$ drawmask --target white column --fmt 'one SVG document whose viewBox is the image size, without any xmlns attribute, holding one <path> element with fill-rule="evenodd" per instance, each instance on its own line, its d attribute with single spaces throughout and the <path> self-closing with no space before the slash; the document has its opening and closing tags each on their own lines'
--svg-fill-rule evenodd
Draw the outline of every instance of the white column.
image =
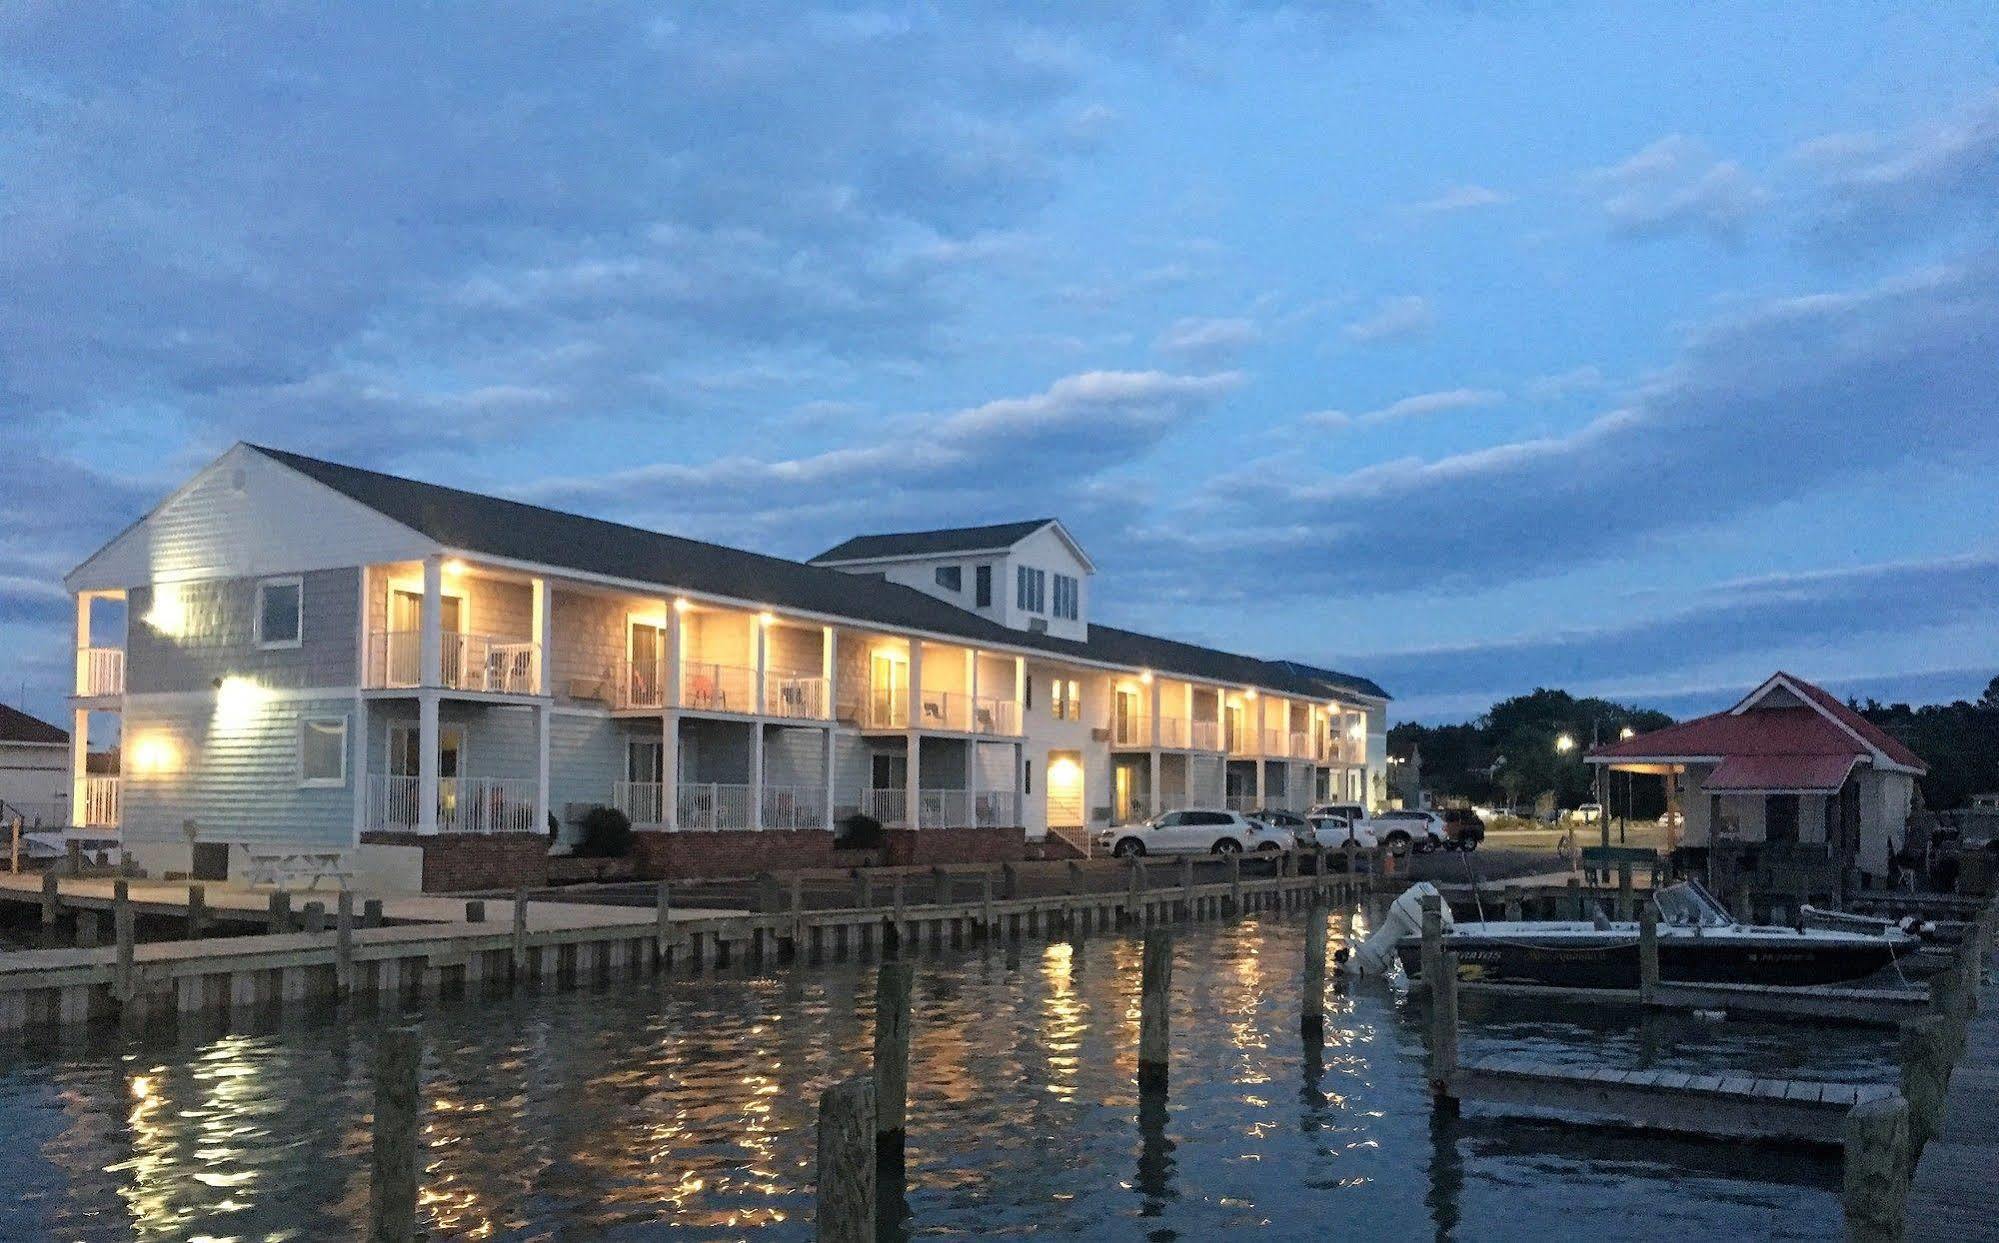
<svg viewBox="0 0 1999 1243">
<path fill-rule="evenodd" d="M 1183 745 L 1190 750 L 1194 748 L 1192 728 L 1195 719 L 1194 702 L 1195 694 L 1193 685 L 1190 681 L 1183 684 L 1184 691 L 1183 723 L 1182 728 L 1184 732 Z"/>
<path fill-rule="evenodd" d="M 552 804 L 550 795 L 552 707 L 544 704 L 534 707 L 537 752 L 535 832 L 545 832 Z"/>
<path fill-rule="evenodd" d="M 69 819 L 75 827 L 86 827 L 87 813 L 88 757 L 88 726 L 89 714 L 86 709 L 78 708 L 73 710 L 70 742 L 71 786 L 71 805 Z"/>
<path fill-rule="evenodd" d="M 531 640 L 534 645 L 536 668 L 536 692 L 544 697 L 553 694 L 553 679 L 551 670 L 552 592 L 545 577 L 537 576 L 531 580 Z"/>
<path fill-rule="evenodd" d="M 907 828 L 920 828 L 920 740 L 922 668 L 922 644 L 920 639 L 912 638 L 909 642 L 908 678 L 909 682 L 908 699 L 906 782 L 905 787 Z"/>
<path fill-rule="evenodd" d="M 837 633 L 833 625 L 822 626 L 822 676 L 824 700 L 823 714 L 829 721 L 837 717 L 836 671 L 837 667 Z"/>
<path fill-rule="evenodd" d="M 439 695 L 435 689 L 423 689 L 418 692 L 419 716 L 419 750 L 418 833 L 433 834 L 438 833 L 439 771 L 440 754 Z"/>
<path fill-rule="evenodd" d="M 93 599 L 92 593 L 84 592 L 76 595 L 74 600 L 75 614 L 75 657 L 72 662 L 72 692 L 80 692 L 86 689 L 84 681 L 84 651 L 92 646 L 92 631 L 91 622 Z"/>
<path fill-rule="evenodd" d="M 764 622 L 761 614 L 752 615 L 750 622 L 751 630 L 750 637 L 754 671 L 752 715 L 761 716 L 767 714 L 766 683 L 768 635 L 768 627 Z"/>
<path fill-rule="evenodd" d="M 1256 745 L 1251 748 L 1251 753 L 1255 758 L 1255 798 L 1259 809 L 1266 803 L 1266 768 L 1264 756 L 1265 716 L 1264 705 L 1266 700 L 1260 694 L 1255 702 L 1255 733 Z"/>
<path fill-rule="evenodd" d="M 966 729 L 975 733 L 978 728 L 979 693 L 977 649 L 966 649 L 964 662 L 965 670 L 964 684 L 967 689 L 968 704 L 966 722 Z"/>
<path fill-rule="evenodd" d="M 1018 726 L 1021 732 L 1025 732 L 1026 673 L 1024 657 L 1016 656 L 1014 660 L 1015 673 L 1013 694 Z"/>
<path fill-rule="evenodd" d="M 681 703 L 683 626 L 682 613 L 673 600 L 663 600 L 664 630 L 663 674 L 661 727 L 662 731 L 661 766 L 661 820 L 668 829 L 678 828 L 679 724 L 679 707 Z"/>
<path fill-rule="evenodd" d="M 417 681 L 419 686 L 434 687 L 441 685 L 443 658 L 441 619 L 442 579 L 443 558 L 436 554 L 423 560 L 423 599 L 420 620 L 420 673 Z"/>
<path fill-rule="evenodd" d="M 1149 778 L 1148 801 L 1152 815 L 1157 815 L 1167 809 L 1163 806 L 1161 742 L 1162 696 L 1163 688 L 1156 674 L 1148 686 L 1150 722 L 1149 751 Z"/>
<path fill-rule="evenodd" d="M 1026 751 L 1025 743 L 1021 742 L 1014 745 L 1014 757 L 1013 791 L 1015 798 L 1015 815 L 1021 824 L 1025 825 L 1027 817 L 1026 801 L 1027 797 L 1025 775 Z M 1047 775 L 1044 770 L 1043 779 L 1045 789 Z M 1086 821 L 1089 813 L 1086 805 L 1084 812 Z"/>
<path fill-rule="evenodd" d="M 369 761 L 370 715 L 367 698 L 356 694 L 350 742 L 353 757 L 351 768 L 353 774 L 352 845 L 359 846 L 363 832 L 370 827 L 368 821 L 370 808 Z"/>
<path fill-rule="evenodd" d="M 751 721 L 752 741 L 750 760 L 750 828 L 759 830 L 763 828 L 763 798 L 765 763 L 765 729 L 762 719 Z"/>
<path fill-rule="evenodd" d="M 682 612 L 671 601 L 663 602 L 665 621 L 663 706 L 676 709 L 682 702 L 682 675 L 683 629 Z"/>
<path fill-rule="evenodd" d="M 822 772 L 825 798 L 824 827 L 831 831 L 834 827 L 834 808 L 836 793 L 836 730 L 830 726 L 822 730 L 823 763 Z"/>
</svg>

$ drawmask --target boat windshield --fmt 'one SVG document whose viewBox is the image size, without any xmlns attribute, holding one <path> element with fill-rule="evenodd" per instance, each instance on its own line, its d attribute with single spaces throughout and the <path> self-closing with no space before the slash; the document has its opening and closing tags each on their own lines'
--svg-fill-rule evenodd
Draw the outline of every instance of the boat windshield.
<svg viewBox="0 0 1999 1243">
<path fill-rule="evenodd" d="M 1666 887 L 1655 894 L 1654 900 L 1659 910 L 1662 923 L 1668 926 L 1687 927 L 1727 927 L 1735 923 L 1730 915 L 1698 882 L 1688 881 Z"/>
</svg>

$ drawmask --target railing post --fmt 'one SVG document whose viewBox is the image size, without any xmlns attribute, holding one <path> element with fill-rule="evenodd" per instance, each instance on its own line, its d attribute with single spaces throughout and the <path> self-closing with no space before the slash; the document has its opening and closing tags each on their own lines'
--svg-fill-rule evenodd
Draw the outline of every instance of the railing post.
<svg viewBox="0 0 1999 1243">
<path fill-rule="evenodd" d="M 405 1243 L 415 1238 L 418 1158 L 419 1068 L 421 1049 L 415 1029 L 400 1027 L 383 1030 L 377 1052 L 372 1145 L 371 1214 L 370 1238 L 376 1243 Z"/>
<path fill-rule="evenodd" d="M 1168 1085 L 1170 1054 L 1170 1023 L 1169 1014 L 1173 945 L 1172 932 L 1164 928 L 1155 928 L 1145 933 L 1142 956 L 1141 997 L 1141 1021 L 1138 1063 L 1138 1080 L 1141 1091 L 1164 1091 Z"/>
<path fill-rule="evenodd" d="M 833 1086 L 822 1093 L 818 1110 L 815 1238 L 822 1243 L 871 1243 L 876 1237 L 877 1161 L 875 1140 L 877 1108 L 873 1081 L 861 1076 Z"/>
<path fill-rule="evenodd" d="M 1442 945 L 1441 900 L 1436 893 L 1428 893 L 1421 896 L 1421 949 L 1419 963 L 1424 989 L 1431 989 L 1441 969 Z"/>
<path fill-rule="evenodd" d="M 291 931 L 290 895 L 287 891 L 279 890 L 270 894 L 268 901 L 267 932 L 274 934 L 283 934 Z"/>
<path fill-rule="evenodd" d="M 114 996 L 121 1005 L 129 1003 L 134 995 L 134 969 L 135 937 L 134 914 L 131 907 L 128 881 L 121 879 L 114 882 L 113 897 L 114 934 L 116 947 L 116 962 L 114 974 Z"/>
<path fill-rule="evenodd" d="M 1932 1015 L 1904 1023 L 1900 1031 L 1900 1065 L 1902 1093 L 1909 1110 L 1909 1148 L 1911 1164 L 1919 1160 L 1926 1144 L 1938 1134 L 1944 1117 L 1947 1087 L 1953 1070 L 1945 1019 Z"/>
<path fill-rule="evenodd" d="M 1849 1241 L 1856 1243 L 1898 1243 L 1903 1238 L 1905 1210 L 1911 1172 L 1909 1105 L 1898 1095 L 1858 1103 L 1847 1112 L 1843 1126 L 1843 1203 Z"/>
</svg>

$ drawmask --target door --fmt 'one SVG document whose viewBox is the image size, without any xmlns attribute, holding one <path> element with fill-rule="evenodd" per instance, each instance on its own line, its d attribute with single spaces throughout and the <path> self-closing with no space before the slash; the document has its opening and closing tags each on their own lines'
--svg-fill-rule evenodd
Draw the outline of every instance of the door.
<svg viewBox="0 0 1999 1243">
<path fill-rule="evenodd" d="M 1240 705 L 1230 705 L 1225 708 L 1223 715 L 1224 732 L 1223 749 L 1231 754 L 1240 750 L 1240 733 L 1242 726 L 1242 709 Z"/>
<path fill-rule="evenodd" d="M 389 728 L 386 770 L 388 774 L 388 816 L 391 824 L 413 826 L 419 821 L 418 804 L 421 747 L 419 725 L 408 722 L 392 722 Z M 449 831 L 453 826 L 458 804 L 458 780 L 463 770 L 464 734 L 462 725 L 441 725 L 439 733 L 439 799 L 438 818 L 440 830 Z"/>
<path fill-rule="evenodd" d="M 906 661 L 896 659 L 889 653 L 877 652 L 871 655 L 869 721 L 871 726 L 879 728 L 906 728 L 908 724 L 907 712 L 908 667 Z"/>
<path fill-rule="evenodd" d="M 391 686 L 421 685 L 420 660 L 423 594 L 419 591 L 392 589 L 388 598 L 387 635 L 387 684 Z M 456 595 L 440 596 L 440 623 L 445 638 L 442 649 L 442 668 L 452 674 L 444 680 L 447 685 L 458 685 L 463 644 L 455 637 L 460 634 L 461 600 Z"/>
<path fill-rule="evenodd" d="M 626 763 L 627 779 L 629 786 L 627 813 L 637 823 L 656 824 L 664 823 L 662 802 L 663 786 L 663 742 L 655 739 L 633 739 L 628 742 Z"/>
<path fill-rule="evenodd" d="M 1137 730 L 1138 714 L 1138 696 L 1129 690 L 1120 690 L 1115 693 L 1113 721 L 1113 742 L 1119 745 L 1134 745 L 1141 739 Z"/>
<path fill-rule="evenodd" d="M 634 620 L 630 626 L 628 641 L 628 668 L 621 703 L 634 707 L 651 707 L 664 705 L 663 684 L 665 642 L 663 627 Z"/>
<path fill-rule="evenodd" d="M 1045 771 L 1047 806 L 1047 823 L 1049 828 L 1080 828 L 1084 823 L 1085 796 L 1083 767 L 1074 752 L 1052 752 L 1048 754 Z"/>
</svg>

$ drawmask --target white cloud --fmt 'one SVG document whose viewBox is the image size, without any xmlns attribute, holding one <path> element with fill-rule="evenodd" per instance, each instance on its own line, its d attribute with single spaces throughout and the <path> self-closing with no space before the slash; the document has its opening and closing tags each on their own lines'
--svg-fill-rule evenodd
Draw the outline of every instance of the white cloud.
<svg viewBox="0 0 1999 1243">
<path fill-rule="evenodd" d="M 1816 139 L 1793 150 L 1790 162 L 1817 179 L 1809 229 L 1815 241 L 1844 246 L 1936 236 L 1940 227 L 1953 232 L 1969 226 L 1988 237 L 1999 231 L 1999 127 L 1999 91 L 1991 92 L 1944 116 L 1886 138 L 1868 134 L 1836 134 Z"/>
<path fill-rule="evenodd" d="M 1248 318 L 1182 318 L 1163 331 L 1154 342 L 1154 348 L 1160 354 L 1187 363 L 1210 366 L 1228 361 L 1259 340 L 1260 334 L 1256 324 Z"/>
<path fill-rule="evenodd" d="M 1476 184 L 1460 184 L 1449 188 L 1432 198 L 1407 205 L 1403 210 L 1410 216 L 1423 216 L 1454 213 L 1507 204 L 1513 201 L 1513 195 Z"/>
<path fill-rule="evenodd" d="M 1556 401 L 1577 395 L 1601 391 L 1607 382 L 1602 370 L 1594 364 L 1584 364 L 1566 371 L 1536 378 L 1527 385 L 1527 394 L 1537 400 Z"/>
<path fill-rule="evenodd" d="M 1351 342 L 1365 345 L 1394 343 L 1425 335 L 1435 324 L 1435 315 L 1428 300 L 1418 294 L 1382 298 L 1370 315 L 1346 324 L 1342 333 Z"/>
<path fill-rule="evenodd" d="M 1596 197 L 1614 233 L 1636 239 L 1697 230 L 1722 239 L 1732 239 L 1769 203 L 1771 195 L 1735 161 L 1716 160 L 1700 141 L 1678 134 L 1666 136 L 1618 164 L 1586 173 L 1583 183 Z"/>
<path fill-rule="evenodd" d="M 1503 399 L 1504 394 L 1493 390 L 1460 388 L 1405 397 L 1378 409 L 1358 413 L 1330 410 L 1304 415 L 1298 420 L 1307 426 L 1331 429 L 1377 426 L 1409 419 L 1489 406 Z"/>
</svg>

